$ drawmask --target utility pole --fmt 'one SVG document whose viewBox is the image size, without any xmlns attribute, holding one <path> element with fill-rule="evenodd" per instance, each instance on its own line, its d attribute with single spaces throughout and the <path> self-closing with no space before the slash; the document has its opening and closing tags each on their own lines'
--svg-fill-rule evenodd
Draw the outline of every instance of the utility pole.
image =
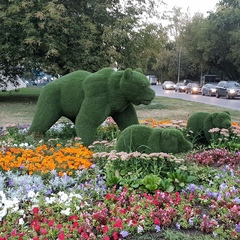
<svg viewBox="0 0 240 240">
<path fill-rule="evenodd" d="M 179 54 L 178 63 L 178 77 L 177 81 L 179 84 L 180 76 L 181 64 L 181 60 L 182 46 L 180 46 Z"/>
</svg>

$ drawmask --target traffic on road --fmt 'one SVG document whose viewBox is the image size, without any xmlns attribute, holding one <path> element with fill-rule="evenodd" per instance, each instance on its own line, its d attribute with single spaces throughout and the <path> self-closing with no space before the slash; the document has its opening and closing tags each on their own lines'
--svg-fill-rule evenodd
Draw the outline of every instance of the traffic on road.
<svg viewBox="0 0 240 240">
<path fill-rule="evenodd" d="M 187 94 L 183 91 L 181 91 L 167 90 L 163 89 L 161 85 L 151 85 L 152 88 L 155 92 L 157 97 L 158 96 L 163 96 L 165 97 L 176 98 L 191 101 L 199 102 L 207 104 L 214 105 L 226 108 L 234 109 L 240 111 L 240 98 L 236 97 L 234 98 L 230 98 L 230 99 L 225 97 L 221 98 L 217 98 L 216 96 L 212 95 L 202 95 L 201 93 L 195 94 Z"/>
</svg>

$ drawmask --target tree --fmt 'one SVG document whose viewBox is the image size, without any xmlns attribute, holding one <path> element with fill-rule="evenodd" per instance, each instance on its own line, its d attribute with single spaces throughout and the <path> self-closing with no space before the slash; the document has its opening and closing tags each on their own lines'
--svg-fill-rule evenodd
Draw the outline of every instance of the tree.
<svg viewBox="0 0 240 240">
<path fill-rule="evenodd" d="M 213 12 L 206 18 L 201 18 L 195 17 L 192 22 L 187 25 L 184 31 L 181 36 L 183 40 L 185 47 L 195 61 L 196 63 L 198 60 L 202 70 L 216 69 L 224 76 L 230 79 L 239 79 L 240 74 L 238 64 L 239 63 L 238 58 L 239 55 L 236 52 L 239 46 L 237 39 L 239 30 L 240 15 L 239 14 L 239 7 L 235 8 L 235 4 L 230 6 L 230 4 L 226 5 L 227 1 L 221 1 L 218 9 L 215 13 Z"/>
<path fill-rule="evenodd" d="M 117 0 L 83 0 L 79 1 L 75 0 L 14 0 L 10 1 L 4 0 L 0 4 L 0 19 L 1 23 L 0 34 L 0 71 L 5 75 L 12 77 L 28 72 L 44 71 L 55 75 L 59 74 L 63 75 L 78 69 L 91 71 L 95 71 L 103 67 L 109 66 L 116 62 L 120 67 L 124 67 L 128 66 L 135 67 L 137 56 L 133 49 L 137 41 L 140 45 L 142 41 L 137 39 L 143 36 L 135 30 L 139 28 L 142 14 L 147 13 L 152 10 L 157 2 L 156 0 L 138 0 L 134 2 L 127 0 L 123 1 Z"/>
</svg>

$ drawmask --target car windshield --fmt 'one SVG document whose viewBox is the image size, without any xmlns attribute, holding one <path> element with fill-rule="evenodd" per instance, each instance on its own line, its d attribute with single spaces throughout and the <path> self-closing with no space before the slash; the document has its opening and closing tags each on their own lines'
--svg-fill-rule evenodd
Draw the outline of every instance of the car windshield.
<svg viewBox="0 0 240 240">
<path fill-rule="evenodd" d="M 193 82 L 192 87 L 198 87 L 198 84 L 194 83 Z"/>
<path fill-rule="evenodd" d="M 240 85 L 236 82 L 228 82 L 227 86 L 230 87 L 240 87 Z"/>
</svg>

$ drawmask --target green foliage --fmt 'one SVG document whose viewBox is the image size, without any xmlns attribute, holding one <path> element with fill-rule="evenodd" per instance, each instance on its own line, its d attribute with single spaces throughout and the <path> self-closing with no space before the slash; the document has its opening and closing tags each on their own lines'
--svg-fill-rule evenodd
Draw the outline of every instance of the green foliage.
<svg viewBox="0 0 240 240">
<path fill-rule="evenodd" d="M 118 0 L 101 0 L 97 1 L 89 0 L 76 1 L 50 0 L 30 1 L 23 0 L 19 1 L 2 1 L 0 5 L 0 20 L 1 24 L 0 35 L 0 46 L 1 50 L 0 57 L 0 70 L 10 77 L 14 83 L 16 75 L 32 75 L 33 71 L 43 71 L 56 75 L 64 75 L 68 73 L 80 69 L 93 72 L 110 65 L 120 68 L 133 67 L 142 67 L 146 70 L 147 62 L 159 46 L 166 41 L 166 34 L 163 34 L 164 29 L 156 26 L 149 25 L 145 26 L 139 21 L 140 16 L 152 9 L 151 15 L 154 11 L 154 8 L 158 1 L 152 0 L 144 1 L 138 0 L 136 4 L 131 1 L 125 1 L 124 5 Z M 154 46 L 145 41 L 155 41 Z M 143 46 L 147 51 L 139 51 Z M 156 30 L 156 35 L 152 35 Z"/>
<path fill-rule="evenodd" d="M 140 182 L 144 187 L 145 188 L 150 191 L 153 192 L 158 189 L 159 189 L 160 181 L 161 183 L 161 178 L 159 176 L 152 174 L 148 174 L 150 175 L 145 176 Z M 139 188 L 142 189 L 144 188 Z"/>
<path fill-rule="evenodd" d="M 196 177 L 194 176 L 189 175 L 186 171 L 183 171 L 179 169 L 178 169 L 174 172 L 169 172 L 168 175 L 168 180 L 174 184 L 176 192 L 177 191 L 179 191 L 187 185 L 185 184 L 192 183 L 196 180 Z"/>
</svg>

